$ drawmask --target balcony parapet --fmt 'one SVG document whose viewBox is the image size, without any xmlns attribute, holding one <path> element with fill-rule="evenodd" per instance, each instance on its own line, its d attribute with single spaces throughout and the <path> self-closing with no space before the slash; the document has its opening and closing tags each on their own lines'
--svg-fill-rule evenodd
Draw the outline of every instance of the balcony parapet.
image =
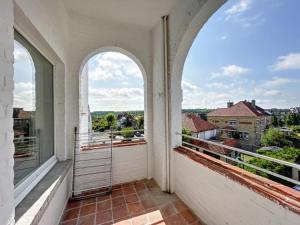
<svg viewBox="0 0 300 225">
<path fill-rule="evenodd" d="M 214 158 L 201 152 L 197 152 L 193 150 L 186 147 L 181 146 L 174 149 L 176 152 L 185 156 L 207 168 L 216 172 L 246 187 L 264 197 L 282 206 L 299 215 L 300 215 L 300 192 L 297 191 L 291 188 L 257 175 L 251 173 L 247 171 L 229 164 L 223 161 Z"/>
</svg>

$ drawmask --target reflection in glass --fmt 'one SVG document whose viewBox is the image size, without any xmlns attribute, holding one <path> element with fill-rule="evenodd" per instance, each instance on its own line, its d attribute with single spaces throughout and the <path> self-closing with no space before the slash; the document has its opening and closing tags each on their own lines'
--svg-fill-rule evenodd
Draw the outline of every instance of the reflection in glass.
<svg viewBox="0 0 300 225">
<path fill-rule="evenodd" d="M 15 148 L 14 161 L 15 185 L 19 183 L 41 165 L 54 155 L 53 138 L 53 65 L 35 48 L 23 37 L 19 33 L 15 32 L 14 53 L 14 102 L 13 106 L 14 132 L 14 140 Z"/>
</svg>

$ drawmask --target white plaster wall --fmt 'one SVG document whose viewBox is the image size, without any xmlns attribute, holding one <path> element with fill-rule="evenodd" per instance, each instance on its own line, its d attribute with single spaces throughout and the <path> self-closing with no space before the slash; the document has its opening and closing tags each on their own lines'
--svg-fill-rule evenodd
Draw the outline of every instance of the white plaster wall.
<svg viewBox="0 0 300 225">
<path fill-rule="evenodd" d="M 211 170 L 179 153 L 175 152 L 175 172 L 176 176 L 175 181 L 175 193 L 208 225 L 281 225 L 298 225 L 300 220 L 300 216 L 296 214 L 268 199 L 256 193 L 236 182 L 231 180 L 220 174 Z"/>
<path fill-rule="evenodd" d="M 63 215 L 66 206 L 70 196 L 71 190 L 72 170 L 70 167 L 69 171 L 60 185 L 47 208 L 43 215 L 38 224 L 41 225 L 58 225 Z"/>
<path fill-rule="evenodd" d="M 141 144 L 143 145 L 138 145 L 118 147 L 114 147 L 112 153 L 112 184 L 118 184 L 147 178 L 148 171 L 147 162 L 147 144 Z M 75 177 L 75 191 L 78 191 L 90 188 L 94 188 L 103 186 L 107 186 L 109 184 L 110 174 L 108 173 L 100 173 L 103 171 L 110 170 L 110 159 L 104 159 L 110 157 L 110 149 L 93 150 L 84 152 L 76 156 L 76 169 L 76 174 L 86 174 L 90 173 L 101 172 L 96 174 Z M 94 166 L 89 168 L 84 168 L 87 166 Z M 89 160 L 87 161 L 78 161 L 79 160 Z M 107 165 L 105 166 L 98 166 L 100 165 Z"/>
<path fill-rule="evenodd" d="M 64 62 L 66 58 L 66 49 L 65 40 L 67 36 L 68 29 L 67 24 L 67 12 L 63 3 L 63 1 L 59 0 L 44 1 L 36 0 L 15 0 L 15 4 L 19 6 L 31 22 L 34 27 L 39 31 L 42 36 L 55 51 Z"/>
<path fill-rule="evenodd" d="M 169 92 L 170 100 L 170 116 L 169 120 L 170 126 L 170 141 L 171 148 L 175 147 L 181 144 L 181 137 L 175 133 L 177 132 L 181 133 L 182 127 L 181 120 L 182 94 L 181 83 L 183 67 L 189 50 L 192 44 L 194 39 L 202 27 L 209 18 L 226 0 L 191 0 L 187 1 L 179 1 L 172 10 L 169 17 L 169 49 L 170 85 L 170 94 Z M 171 169 L 170 182 L 171 180 L 171 191 L 174 191 L 174 181 L 175 177 L 174 172 L 175 168 L 174 161 L 174 156 L 172 152 L 170 165 Z"/>
<path fill-rule="evenodd" d="M 166 183 L 166 134 L 167 130 L 165 126 L 165 104 L 164 100 L 165 96 L 164 87 L 164 58 L 163 35 L 163 25 L 161 20 L 155 27 L 152 32 L 153 46 L 153 129 L 153 147 L 152 154 L 153 176 L 154 178 L 162 189 L 165 189 Z"/>
<path fill-rule="evenodd" d="M 146 108 L 150 110 L 147 113 L 147 118 L 145 118 L 145 127 L 147 130 L 147 138 L 149 141 L 149 146 L 151 145 L 152 133 L 152 82 L 151 80 L 152 68 L 151 64 L 152 60 L 151 38 L 150 31 L 137 27 L 124 26 L 107 21 L 99 21 L 91 18 L 83 17 L 74 13 L 70 13 L 69 27 L 68 54 L 69 63 L 67 67 L 68 72 L 66 86 L 67 110 L 66 114 L 68 115 L 67 136 L 67 142 L 73 143 L 73 137 L 74 127 L 78 127 L 79 123 L 79 75 L 81 66 L 88 60 L 87 56 L 99 49 L 107 47 L 114 47 L 122 49 L 131 53 L 140 61 L 145 70 L 147 78 L 146 83 L 147 95 L 145 96 Z M 72 146 L 67 147 L 70 155 L 72 151 Z"/>
<path fill-rule="evenodd" d="M 13 224 L 14 218 L 14 200 L 13 169 L 14 162 L 13 159 L 14 148 L 13 141 L 13 122 L 12 115 L 13 93 L 13 20 L 13 8 L 12 1 L 8 0 L 1 0 L 0 3 L 0 127 L 1 125 L 0 134 L 0 150 L 1 154 L 0 161 L 0 224 L 6 225 L 7 224 Z"/>
</svg>

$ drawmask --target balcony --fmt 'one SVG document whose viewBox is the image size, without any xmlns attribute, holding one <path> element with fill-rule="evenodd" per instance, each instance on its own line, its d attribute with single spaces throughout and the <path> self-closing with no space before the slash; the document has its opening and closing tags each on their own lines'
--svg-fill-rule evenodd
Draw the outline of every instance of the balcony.
<svg viewBox="0 0 300 225">
<path fill-rule="evenodd" d="M 269 225 L 298 225 L 300 220 L 300 192 L 293 188 L 246 171 L 242 168 L 252 166 L 237 158 L 238 154 L 247 154 L 289 167 L 294 171 L 300 170 L 299 165 L 256 155 L 250 152 L 196 139 L 192 142 L 182 140 L 181 129 L 183 67 L 189 50 L 197 34 L 209 18 L 221 7 L 225 0 L 166 0 L 162 1 L 140 0 L 105 1 L 57 0 L 13 0 L 1 0 L 0 7 L 0 122 L 0 225 L 41 225 L 140 224 Z M 88 128 L 81 117 L 88 119 L 83 102 L 87 99 L 88 81 L 83 79 L 85 65 L 90 58 L 103 51 L 113 51 L 124 54 L 134 61 L 142 72 L 145 92 L 137 92 L 144 98 L 145 130 L 144 140 L 128 142 L 124 141 L 110 141 L 98 145 L 77 143 L 73 127 Z M 14 41 L 20 42 L 30 56 L 26 58 L 32 68 L 26 72 L 28 82 L 24 83 L 24 70 L 19 71 L 19 84 L 14 71 Z M 21 102 L 25 104 L 32 103 L 34 107 L 24 108 L 28 115 L 15 125 L 12 118 L 16 107 L 14 97 L 16 88 L 20 89 L 25 97 Z M 251 167 L 293 185 L 300 184 L 295 176 L 285 177 L 272 171 Z M 28 128 L 28 117 L 36 119 L 32 130 Z M 27 132 L 13 132 L 16 126 L 25 128 Z M 32 148 L 30 154 L 23 146 Z M 225 82 L 230 83 L 230 75 Z M 18 52 L 19 57 L 26 56 Z M 200 98 L 206 98 L 206 92 Z"/>
</svg>

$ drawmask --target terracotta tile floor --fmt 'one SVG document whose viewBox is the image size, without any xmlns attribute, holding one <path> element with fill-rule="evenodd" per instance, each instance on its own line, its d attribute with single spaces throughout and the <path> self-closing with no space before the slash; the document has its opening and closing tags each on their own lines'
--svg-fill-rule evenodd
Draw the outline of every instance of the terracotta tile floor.
<svg viewBox="0 0 300 225">
<path fill-rule="evenodd" d="M 155 182 L 154 180 L 142 180 L 115 186 L 114 187 L 111 195 L 104 196 L 78 201 L 71 201 L 69 202 L 65 211 L 61 225 L 107 225 L 111 224 L 124 225 L 141 225 L 146 224 L 165 225 L 186 225 L 190 224 L 195 225 L 200 225 L 202 224 L 198 218 L 194 214 L 176 195 L 172 195 L 162 192 Z"/>
</svg>

